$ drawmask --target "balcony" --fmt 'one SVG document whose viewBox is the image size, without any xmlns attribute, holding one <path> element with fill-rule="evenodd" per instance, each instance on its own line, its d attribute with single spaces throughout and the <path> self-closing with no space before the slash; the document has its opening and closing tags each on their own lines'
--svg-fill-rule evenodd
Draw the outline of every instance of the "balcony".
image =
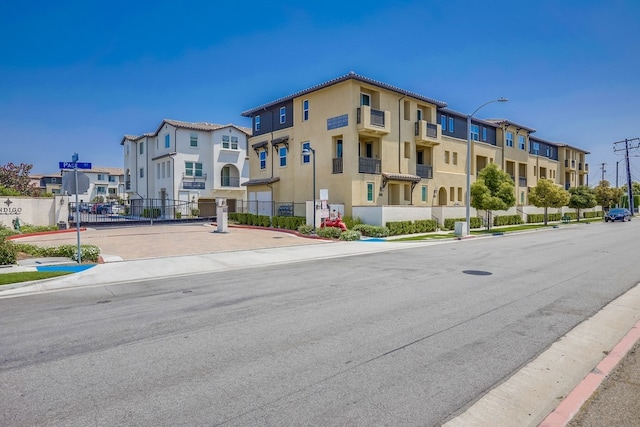
<svg viewBox="0 0 640 427">
<path fill-rule="evenodd" d="M 343 173 L 343 158 L 333 158 L 332 161 L 333 164 L 332 171 L 333 174 L 338 174 Z"/>
<path fill-rule="evenodd" d="M 377 174 L 381 174 L 381 160 L 372 158 L 363 157 L 359 157 L 359 170 L 358 168 L 359 173 Z"/>
<path fill-rule="evenodd" d="M 220 183 L 221 187 L 231 187 L 236 188 L 240 187 L 240 178 L 238 177 L 223 176 L 221 177 L 221 181 Z"/>
<path fill-rule="evenodd" d="M 430 146 L 439 145 L 438 134 L 437 125 L 428 122 L 423 120 L 420 120 L 415 123 L 415 142 L 425 144 Z"/>
<path fill-rule="evenodd" d="M 127 180 L 125 185 L 125 189 L 128 190 L 132 189 L 131 188 L 131 181 L 129 180 Z"/>
<path fill-rule="evenodd" d="M 416 166 L 416 175 L 422 178 L 431 179 L 433 178 L 433 169 L 432 165 L 428 165 L 418 164 Z"/>
<path fill-rule="evenodd" d="M 519 186 L 522 187 L 526 187 L 527 185 L 527 178 L 525 177 L 519 177 Z"/>
<path fill-rule="evenodd" d="M 576 168 L 576 161 L 574 160 L 565 159 L 565 160 L 564 164 L 565 168 L 569 168 L 575 170 Z"/>
<path fill-rule="evenodd" d="M 390 111 L 385 111 L 372 109 L 370 106 L 362 106 L 357 109 L 357 129 L 360 134 L 372 136 L 376 136 L 385 135 L 390 133 Z"/>
<path fill-rule="evenodd" d="M 589 172 L 588 164 L 586 163 L 579 163 L 578 165 L 578 169 L 581 173 L 585 174 Z"/>
</svg>

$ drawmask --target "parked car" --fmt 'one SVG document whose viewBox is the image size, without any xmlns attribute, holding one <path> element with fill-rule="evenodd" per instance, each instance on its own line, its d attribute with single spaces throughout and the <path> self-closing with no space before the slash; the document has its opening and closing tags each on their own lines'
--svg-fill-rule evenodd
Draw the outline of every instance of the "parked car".
<svg viewBox="0 0 640 427">
<path fill-rule="evenodd" d="M 103 204 L 97 203 L 92 206 L 91 211 L 92 213 L 97 214 L 110 214 L 111 212 L 111 205 L 107 204 Z"/>
<path fill-rule="evenodd" d="M 82 212 L 86 213 L 90 212 L 91 206 L 87 203 L 82 202 L 84 203 L 79 203 L 79 205 L 78 207 L 80 212 Z"/>
<path fill-rule="evenodd" d="M 606 214 L 604 218 L 605 222 L 610 222 L 608 221 L 614 222 L 618 220 L 621 221 L 631 221 L 632 215 L 629 209 L 623 208 L 614 208 L 609 210 Z"/>
</svg>

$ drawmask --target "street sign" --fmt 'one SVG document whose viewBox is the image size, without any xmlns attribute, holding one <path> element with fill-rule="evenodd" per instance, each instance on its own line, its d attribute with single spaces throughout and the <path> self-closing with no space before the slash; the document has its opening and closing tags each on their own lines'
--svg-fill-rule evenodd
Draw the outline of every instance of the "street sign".
<svg viewBox="0 0 640 427">
<path fill-rule="evenodd" d="M 89 162 L 76 162 L 74 165 L 74 162 L 59 162 L 59 168 L 62 169 L 75 169 L 77 166 L 77 169 L 91 169 L 93 165 Z"/>
<path fill-rule="evenodd" d="M 67 172 L 62 177 L 62 190 L 70 194 L 76 194 L 76 181 L 75 179 L 77 174 L 78 182 L 77 188 L 78 190 L 78 194 L 82 194 L 86 193 L 89 187 L 89 177 L 83 173 L 79 173 L 75 173 Z"/>
</svg>

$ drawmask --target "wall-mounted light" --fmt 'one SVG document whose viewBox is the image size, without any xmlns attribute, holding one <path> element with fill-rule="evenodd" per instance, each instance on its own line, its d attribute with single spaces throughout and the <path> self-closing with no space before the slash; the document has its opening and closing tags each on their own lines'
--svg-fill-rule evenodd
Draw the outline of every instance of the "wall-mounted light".
<svg viewBox="0 0 640 427">
<path fill-rule="evenodd" d="M 64 199 L 62 196 L 60 199 L 60 204 L 61 206 L 64 205 Z"/>
</svg>

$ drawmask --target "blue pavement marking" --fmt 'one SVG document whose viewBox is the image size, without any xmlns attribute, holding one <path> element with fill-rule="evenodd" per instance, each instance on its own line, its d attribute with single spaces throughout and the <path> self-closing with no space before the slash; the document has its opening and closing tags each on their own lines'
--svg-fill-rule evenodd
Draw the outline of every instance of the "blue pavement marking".
<svg viewBox="0 0 640 427">
<path fill-rule="evenodd" d="M 384 242 L 387 240 L 380 238 L 365 238 L 367 239 L 362 239 L 358 241 L 365 242 Z"/>
<path fill-rule="evenodd" d="M 81 265 L 71 265 L 49 266 L 40 266 L 36 267 L 37 271 L 46 272 L 70 272 L 75 273 L 83 271 L 95 266 L 97 264 L 85 264 Z"/>
</svg>

